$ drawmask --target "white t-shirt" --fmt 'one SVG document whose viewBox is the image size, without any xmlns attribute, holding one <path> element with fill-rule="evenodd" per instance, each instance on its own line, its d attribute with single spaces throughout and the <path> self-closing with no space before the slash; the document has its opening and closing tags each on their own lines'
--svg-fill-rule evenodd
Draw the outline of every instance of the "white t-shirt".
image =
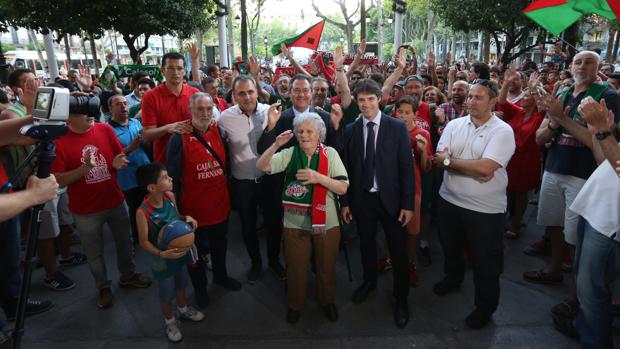
<svg viewBox="0 0 620 349">
<path fill-rule="evenodd" d="M 586 182 L 573 202 L 569 209 L 586 219 L 591 226 L 603 235 L 610 237 L 615 233 L 620 233 L 620 180 L 609 161 L 605 159 L 592 174 Z M 616 234 L 615 240 L 620 241 L 620 234 Z"/>
<path fill-rule="evenodd" d="M 444 179 L 439 193 L 443 199 L 457 206 L 478 212 L 493 214 L 505 212 L 507 203 L 506 192 L 508 180 L 507 173 L 505 169 L 515 150 L 514 134 L 511 127 L 494 114 L 484 125 L 476 127 L 472 121 L 470 115 L 450 121 L 445 128 L 437 146 L 437 151 L 441 151 L 447 147 L 451 153 L 451 159 L 469 160 L 490 159 L 502 166 L 495 171 L 492 179 L 487 182 L 482 182 L 476 178 L 448 171 L 444 171 Z"/>
</svg>

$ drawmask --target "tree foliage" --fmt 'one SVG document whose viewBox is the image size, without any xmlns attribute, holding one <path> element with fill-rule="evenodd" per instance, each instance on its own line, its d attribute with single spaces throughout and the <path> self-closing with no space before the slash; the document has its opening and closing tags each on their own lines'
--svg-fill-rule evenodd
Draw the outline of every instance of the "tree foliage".
<svg viewBox="0 0 620 349">
<path fill-rule="evenodd" d="M 532 31 L 539 29 L 537 24 L 522 14 L 522 10 L 530 4 L 532 0 L 495 0 L 491 2 L 487 0 L 431 0 L 431 9 L 444 21 L 445 25 L 456 31 L 461 31 L 467 33 L 479 31 L 488 31 L 492 36 L 495 42 L 501 62 L 507 64 L 537 45 L 537 42 L 528 45 L 528 37 Z M 505 38 L 505 44 L 502 49 L 500 41 Z"/>
<path fill-rule="evenodd" d="M 21 1 L 7 0 L 0 0 L 1 23 L 33 29 L 43 32 L 50 30 L 56 31 L 62 35 L 69 34 L 80 34 L 84 31 L 96 36 L 109 29 L 113 29 L 119 32 L 127 44 L 134 62 L 139 62 L 139 55 L 148 49 L 148 38 L 152 35 L 172 34 L 184 38 L 189 37 L 196 29 L 208 27 L 213 21 L 211 14 L 215 9 L 215 4 L 213 0 L 133 0 L 129 2 L 122 0 L 93 0 L 85 2 L 70 0 L 25 0 Z M 136 40 L 141 34 L 145 36 L 144 45 L 140 47 L 136 47 Z"/>
</svg>

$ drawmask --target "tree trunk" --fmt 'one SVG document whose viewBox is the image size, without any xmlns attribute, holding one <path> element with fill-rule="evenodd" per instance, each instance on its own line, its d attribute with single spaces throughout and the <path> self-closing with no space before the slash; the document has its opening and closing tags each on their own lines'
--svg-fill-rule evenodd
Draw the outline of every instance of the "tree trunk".
<svg viewBox="0 0 620 349">
<path fill-rule="evenodd" d="M 231 0 L 226 0 L 226 7 L 228 11 L 227 20 L 227 34 L 228 52 L 228 56 L 227 61 L 230 62 L 229 68 L 232 66 L 232 58 L 234 58 L 234 46 L 233 23 L 233 13 L 231 5 Z"/>
<path fill-rule="evenodd" d="M 376 0 L 377 2 L 377 30 L 378 52 L 378 56 L 381 61 L 383 60 L 383 29 L 382 8 L 382 0 Z"/>
<path fill-rule="evenodd" d="M 201 64 L 203 57 L 202 53 L 203 51 L 203 40 L 204 32 L 201 30 L 197 30 L 196 33 L 196 44 L 198 48 L 199 55 L 198 60 L 199 58 L 199 64 Z"/>
<path fill-rule="evenodd" d="M 606 58 L 608 62 L 611 62 L 612 55 L 614 44 L 615 38 L 617 34 L 616 30 L 610 27 L 608 33 L 608 39 L 606 51 Z"/>
<path fill-rule="evenodd" d="M 465 48 L 464 46 L 465 57 L 465 61 L 468 62 L 469 62 L 470 50 L 470 35 L 467 31 L 465 34 L 464 32 L 464 42 Z"/>
<path fill-rule="evenodd" d="M 145 46 L 138 48 L 136 46 L 136 41 L 139 36 L 134 36 L 125 33 L 121 33 L 126 44 L 130 52 L 130 55 L 134 64 L 142 64 L 141 54 L 148 49 L 148 40 L 150 36 L 145 36 Z"/>
<path fill-rule="evenodd" d="M 347 20 L 345 28 L 346 33 L 347 45 L 347 52 L 352 53 L 353 53 L 353 34 L 352 36 L 353 27 L 350 21 Z"/>
<path fill-rule="evenodd" d="M 614 44 L 613 48 L 612 59 L 610 63 L 615 63 L 617 58 L 617 53 L 619 48 L 620 40 L 620 33 L 617 33 Z"/>
<path fill-rule="evenodd" d="M 68 70 L 72 69 L 71 58 L 71 49 L 69 41 L 69 35 L 71 34 L 65 34 L 64 36 L 65 52 L 66 56 L 65 65 L 68 73 Z"/>
<path fill-rule="evenodd" d="M 483 47 L 481 61 L 487 63 L 489 62 L 490 50 L 490 34 L 487 30 L 483 32 L 482 41 Z"/>
<path fill-rule="evenodd" d="M 247 15 L 246 0 L 240 0 L 241 10 L 241 52 L 243 61 L 247 60 L 248 46 L 248 40 Z"/>
<path fill-rule="evenodd" d="M 90 44 L 91 54 L 96 76 L 100 76 L 99 67 L 97 56 L 96 45 L 94 37 L 92 33 L 89 33 L 89 38 Z"/>
<path fill-rule="evenodd" d="M 428 13 L 427 14 L 427 33 L 426 42 L 425 53 L 430 51 L 433 50 L 433 35 L 435 24 L 435 17 L 432 11 L 429 9 Z M 430 8 L 430 6 L 431 0 L 428 0 L 429 8 Z"/>
<path fill-rule="evenodd" d="M 28 30 L 28 36 L 30 41 L 33 45 L 37 53 L 43 71 L 45 71 L 45 67 L 47 64 L 43 56 L 41 51 L 35 34 L 33 30 Z M 36 74 L 36 64 L 34 68 Z"/>
<path fill-rule="evenodd" d="M 366 13 L 365 0 L 361 0 L 360 9 L 360 19 L 361 17 L 360 26 L 360 38 L 362 39 L 366 38 Z"/>
<path fill-rule="evenodd" d="M 564 40 L 569 44 L 568 48 L 569 56 L 567 60 L 569 62 L 571 62 L 574 56 L 577 52 L 574 48 L 576 45 L 579 38 L 578 39 L 579 33 L 579 21 L 577 21 L 567 29 L 564 33 Z"/>
</svg>

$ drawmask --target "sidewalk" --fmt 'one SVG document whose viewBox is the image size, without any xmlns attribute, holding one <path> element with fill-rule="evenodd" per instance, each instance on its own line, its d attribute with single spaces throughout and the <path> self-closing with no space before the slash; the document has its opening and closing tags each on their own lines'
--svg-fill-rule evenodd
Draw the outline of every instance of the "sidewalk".
<svg viewBox="0 0 620 349">
<path fill-rule="evenodd" d="M 500 306 L 494 317 L 493 323 L 482 330 L 470 330 L 465 327 L 464 319 L 473 308 L 473 281 L 469 270 L 461 290 L 440 298 L 432 293 L 432 285 L 442 278 L 443 259 L 436 235 L 432 240 L 433 266 L 426 268 L 418 267 L 421 285 L 410 290 L 409 303 L 411 317 L 406 329 L 399 329 L 393 324 L 391 305 L 391 271 L 380 276 L 378 287 L 364 304 L 355 305 L 350 301 L 353 290 L 361 283 L 362 275 L 358 241 L 353 241 L 348 247 L 355 282 L 349 283 L 343 253 L 338 260 L 337 304 L 341 318 L 335 323 L 328 322 L 314 297 L 312 280 L 309 286 L 309 299 L 298 323 L 294 326 L 287 323 L 284 285 L 267 269 L 255 286 L 245 283 L 245 273 L 250 265 L 240 234 L 238 216 L 233 213 L 230 223 L 228 261 L 229 274 L 243 283 L 242 291 L 231 292 L 210 284 L 210 305 L 205 309 L 206 319 L 200 323 L 182 323 L 181 328 L 185 338 L 181 344 L 170 344 L 165 337 L 155 284 L 147 289 L 121 289 L 117 287 L 118 276 L 113 243 L 108 234 L 106 242 L 108 271 L 113 281 L 114 305 L 111 309 L 101 310 L 96 308 L 94 284 L 87 265 L 61 270 L 78 283 L 74 289 L 66 292 L 53 292 L 42 286 L 43 270 L 38 268 L 33 275 L 32 294 L 34 298 L 55 300 L 56 306 L 51 311 L 27 319 L 23 348 L 33 349 L 132 348 L 285 348 L 491 348 L 578 348 L 578 343 L 554 330 L 549 309 L 564 298 L 568 290 L 566 284 L 559 286 L 543 286 L 523 282 L 522 272 L 544 267 L 545 259 L 523 255 L 522 248 L 542 235 L 542 228 L 535 225 L 535 206 L 530 206 L 526 215 L 528 226 L 519 241 L 505 241 L 505 271 L 502 277 Z M 137 255 L 138 272 L 148 272 L 145 253 L 138 248 Z M 189 295 L 194 293 L 189 285 Z"/>
</svg>

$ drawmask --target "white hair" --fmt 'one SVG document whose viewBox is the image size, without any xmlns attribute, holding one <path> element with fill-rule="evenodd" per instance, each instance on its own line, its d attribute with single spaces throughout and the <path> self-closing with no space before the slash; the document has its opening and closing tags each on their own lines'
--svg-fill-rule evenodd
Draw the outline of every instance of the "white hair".
<svg viewBox="0 0 620 349">
<path fill-rule="evenodd" d="M 212 97 L 208 94 L 203 92 L 199 92 L 194 94 L 190 97 L 190 103 L 189 105 L 190 109 L 193 108 L 197 100 L 202 98 L 206 98 L 213 102 L 213 101 Z"/>
<path fill-rule="evenodd" d="M 319 138 L 320 142 L 324 142 L 326 137 L 326 126 L 323 120 L 317 113 L 313 112 L 306 112 L 294 118 L 293 123 L 293 130 L 296 135 L 299 125 L 306 123 L 312 123 L 319 134 Z"/>
</svg>

